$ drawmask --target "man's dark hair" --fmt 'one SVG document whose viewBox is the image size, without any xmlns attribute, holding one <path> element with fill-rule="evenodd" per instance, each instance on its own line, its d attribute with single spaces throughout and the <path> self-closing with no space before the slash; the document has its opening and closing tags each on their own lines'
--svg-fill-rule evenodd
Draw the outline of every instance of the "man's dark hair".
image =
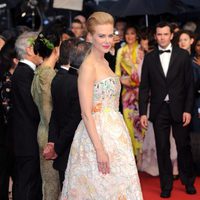
<svg viewBox="0 0 200 200">
<path fill-rule="evenodd" d="M 162 21 L 161 23 L 160 21 L 157 25 L 156 23 L 156 29 L 155 30 L 157 30 L 157 28 L 161 28 L 166 27 L 166 26 L 170 28 L 170 32 L 173 33 L 173 29 L 172 25 L 168 22 L 166 22 Z M 155 31 L 155 32 L 156 32 L 157 31 Z"/>
<path fill-rule="evenodd" d="M 75 45 L 76 41 L 77 41 L 79 40 L 75 38 L 71 38 L 67 40 L 65 40 L 63 41 L 60 46 L 60 50 L 59 63 L 61 65 L 68 65 L 70 61 L 69 62 L 70 53 L 69 53 L 72 47 Z"/>
<path fill-rule="evenodd" d="M 84 58 L 89 50 L 91 46 L 91 44 L 87 42 L 81 40 L 77 38 L 71 38 L 67 40 L 66 40 L 61 43 L 60 50 L 59 64 L 62 65 L 66 65 L 70 64 L 72 66 L 76 68 L 79 68 L 82 63 Z"/>
<path fill-rule="evenodd" d="M 83 28 L 83 26 L 82 22 L 78 19 L 73 19 L 72 23 L 77 23 L 81 25 L 81 28 Z"/>
<path fill-rule="evenodd" d="M 71 66 L 77 68 L 78 70 L 81 65 L 84 59 L 88 54 L 90 51 L 91 47 L 91 43 L 85 41 L 79 40 L 80 41 L 75 44 L 75 48 L 72 48 L 71 52 L 70 50 L 70 64 Z"/>
</svg>

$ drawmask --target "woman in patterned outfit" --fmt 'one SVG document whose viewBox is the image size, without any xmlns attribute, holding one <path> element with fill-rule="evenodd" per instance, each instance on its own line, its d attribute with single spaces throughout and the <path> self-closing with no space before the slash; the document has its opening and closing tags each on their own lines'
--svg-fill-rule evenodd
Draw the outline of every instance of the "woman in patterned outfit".
<svg viewBox="0 0 200 200">
<path fill-rule="evenodd" d="M 122 86 L 122 97 L 123 113 L 124 119 L 128 128 L 129 132 L 132 141 L 133 149 L 138 163 L 140 161 L 141 155 L 142 146 L 145 130 L 141 127 L 140 123 L 138 103 L 138 95 L 139 91 L 140 75 L 141 67 L 143 56 L 143 52 L 138 44 L 137 35 L 136 29 L 131 26 L 126 28 L 125 33 L 125 38 L 126 44 L 118 50 L 117 55 L 116 61 L 115 72 L 120 78 Z"/>
</svg>

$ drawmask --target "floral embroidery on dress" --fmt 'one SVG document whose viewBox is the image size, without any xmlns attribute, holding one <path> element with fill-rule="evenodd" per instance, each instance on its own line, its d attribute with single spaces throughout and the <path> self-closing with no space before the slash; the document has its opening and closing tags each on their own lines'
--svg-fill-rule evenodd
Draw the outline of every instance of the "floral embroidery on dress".
<svg viewBox="0 0 200 200">
<path fill-rule="evenodd" d="M 93 106 L 92 111 L 92 112 L 96 113 L 94 112 L 100 112 L 102 109 L 102 103 L 97 103 L 97 104 Z"/>
<path fill-rule="evenodd" d="M 109 108 L 111 108 L 117 111 L 118 111 L 119 104 L 119 100 L 120 90 L 121 88 L 119 80 L 117 76 L 112 76 L 114 77 L 109 77 L 104 79 L 100 81 L 95 83 L 93 92 L 94 94 L 93 99 L 93 103 L 96 107 L 97 103 L 99 106 L 101 103 L 101 110 L 105 110 Z"/>
</svg>

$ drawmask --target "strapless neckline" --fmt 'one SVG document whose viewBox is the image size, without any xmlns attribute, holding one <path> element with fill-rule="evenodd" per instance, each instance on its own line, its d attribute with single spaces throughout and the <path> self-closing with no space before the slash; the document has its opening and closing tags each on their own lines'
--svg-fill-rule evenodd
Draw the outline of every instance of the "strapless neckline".
<svg viewBox="0 0 200 200">
<path fill-rule="evenodd" d="M 112 75 L 114 76 L 109 76 L 99 80 L 96 80 L 94 84 L 96 84 L 100 82 L 106 81 L 106 80 L 114 78 L 118 78 L 118 76 L 116 75 Z"/>
</svg>

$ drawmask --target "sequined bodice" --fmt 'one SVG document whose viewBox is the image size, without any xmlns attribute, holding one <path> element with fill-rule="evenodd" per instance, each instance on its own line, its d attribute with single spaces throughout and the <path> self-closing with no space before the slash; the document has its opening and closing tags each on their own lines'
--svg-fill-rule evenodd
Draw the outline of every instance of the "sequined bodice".
<svg viewBox="0 0 200 200">
<path fill-rule="evenodd" d="M 109 111 L 111 110 L 118 111 L 119 107 L 119 99 L 121 86 L 120 84 L 119 77 L 117 76 L 111 76 L 102 80 L 95 82 L 94 86 L 93 95 L 93 112 Z"/>
</svg>

